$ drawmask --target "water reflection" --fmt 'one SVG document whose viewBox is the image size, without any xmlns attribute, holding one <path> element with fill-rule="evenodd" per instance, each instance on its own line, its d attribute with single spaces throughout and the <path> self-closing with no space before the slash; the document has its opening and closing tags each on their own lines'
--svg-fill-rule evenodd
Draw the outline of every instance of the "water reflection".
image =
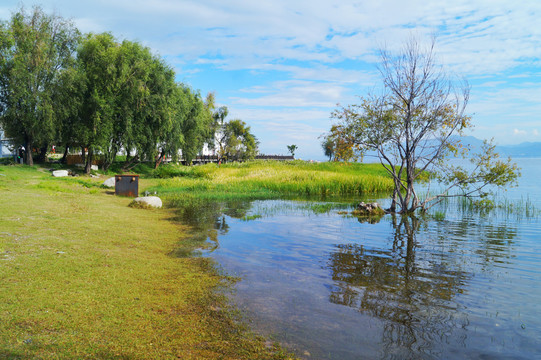
<svg viewBox="0 0 541 360">
<path fill-rule="evenodd" d="M 460 259 L 449 255 L 449 251 L 419 244 L 417 238 L 421 227 L 427 225 L 426 221 L 413 217 L 391 217 L 392 234 L 390 246 L 374 248 L 357 243 L 338 244 L 330 256 L 327 265 L 331 272 L 334 283 L 328 300 L 332 303 L 347 306 L 385 321 L 382 334 L 383 358 L 422 358 L 442 355 L 443 344 L 453 343 L 464 348 L 469 324 L 468 314 L 454 298 L 468 290 L 468 282 L 474 275 L 471 268 Z M 468 247 L 461 246 L 460 242 L 476 239 L 481 245 L 474 251 L 483 258 L 477 260 L 487 265 L 510 255 L 509 247 L 517 233 L 516 229 L 501 225 L 495 226 L 481 226 L 465 219 L 454 226 L 438 223 L 435 228 L 435 243 L 454 251 L 469 252 Z"/>
<path fill-rule="evenodd" d="M 320 213 L 322 206 L 315 207 L 305 203 L 281 201 L 192 204 L 177 211 L 179 220 L 193 225 L 200 232 L 194 235 L 199 241 L 210 244 L 211 254 L 229 274 L 243 278 L 237 285 L 236 302 L 253 317 L 257 328 L 298 350 L 301 356 L 306 350 L 313 355 L 309 358 L 335 359 L 382 358 L 386 359 L 433 358 L 527 358 L 541 350 L 537 337 L 541 324 L 538 315 L 541 310 L 538 299 L 541 295 L 537 264 L 540 260 L 539 223 L 532 223 L 528 229 L 518 223 L 498 220 L 494 217 L 479 218 L 468 213 L 449 213 L 442 219 L 386 216 L 374 224 L 339 214 L 338 210 Z"/>
<path fill-rule="evenodd" d="M 219 246 L 218 236 L 227 234 L 230 227 L 227 221 L 227 217 L 234 218 L 244 218 L 251 207 L 251 202 L 247 201 L 236 201 L 222 202 L 191 200 L 176 202 L 174 206 L 176 209 L 176 216 L 173 220 L 190 226 L 191 230 L 187 232 L 186 237 L 176 250 L 172 252 L 172 256 L 178 256 L 182 257 L 196 254 L 194 249 L 203 249 L 206 251 L 215 251 Z"/>
<path fill-rule="evenodd" d="M 328 265 L 332 272 L 332 279 L 336 283 L 330 295 L 330 302 L 355 308 L 359 311 L 387 321 L 384 324 L 382 344 L 387 357 L 398 355 L 408 357 L 425 353 L 432 353 L 434 344 L 445 340 L 446 334 L 451 333 L 453 328 L 463 328 L 468 325 L 467 318 L 454 318 L 449 311 L 456 310 L 456 306 L 450 302 L 454 295 L 463 291 L 464 283 L 469 275 L 459 268 L 454 268 L 437 256 L 432 256 L 428 259 L 416 256 L 417 245 L 416 236 L 420 223 L 419 219 L 407 217 L 392 218 L 392 224 L 394 231 L 392 246 L 388 249 L 370 249 L 358 244 L 338 244 L 335 252 L 331 254 Z M 403 354 L 406 349 L 410 354 Z"/>
</svg>

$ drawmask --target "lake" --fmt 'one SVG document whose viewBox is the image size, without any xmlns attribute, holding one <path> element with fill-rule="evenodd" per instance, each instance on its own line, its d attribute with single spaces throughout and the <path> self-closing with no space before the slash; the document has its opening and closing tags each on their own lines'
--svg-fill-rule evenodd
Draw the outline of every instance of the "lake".
<svg viewBox="0 0 541 360">
<path fill-rule="evenodd" d="M 317 202 L 299 201 L 263 201 L 211 204 L 205 209 L 184 210 L 184 216 L 199 221 L 199 231 L 211 246 L 203 255 L 212 257 L 227 274 L 240 277 L 231 298 L 243 311 L 255 331 L 279 342 L 302 358 L 313 359 L 429 359 L 451 358 L 470 359 L 532 359 L 541 357 L 541 221 L 538 216 L 525 216 L 524 206 L 541 207 L 541 159 L 518 159 L 523 176 L 518 187 L 498 196 L 499 202 L 507 199 L 518 206 L 509 211 L 510 206 L 490 213 L 480 213 L 452 202 L 436 209 L 438 217 L 413 218 L 385 216 L 379 221 L 366 222 L 343 214 L 344 206 L 338 204 L 329 210 Z"/>
</svg>

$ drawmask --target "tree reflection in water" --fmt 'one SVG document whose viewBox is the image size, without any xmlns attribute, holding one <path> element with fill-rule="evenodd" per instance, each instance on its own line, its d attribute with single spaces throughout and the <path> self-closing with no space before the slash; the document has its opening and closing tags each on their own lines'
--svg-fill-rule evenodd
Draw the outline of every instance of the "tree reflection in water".
<svg viewBox="0 0 541 360">
<path fill-rule="evenodd" d="M 458 256 L 448 256 L 449 252 L 470 251 L 468 247 L 462 247 L 455 239 L 468 239 L 472 231 L 483 232 L 485 236 L 476 235 L 475 239 L 486 239 L 482 245 L 476 244 L 474 253 L 464 255 L 480 257 L 474 262 L 482 264 L 482 271 L 487 269 L 492 261 L 501 261 L 510 253 L 508 248 L 517 232 L 503 227 L 473 225 L 466 219 L 458 222 L 457 226 L 439 225 L 430 222 L 432 243 L 426 248 L 416 240 L 424 220 L 413 217 L 392 217 L 392 237 L 389 245 L 376 248 L 367 248 L 361 244 L 342 244 L 336 246 L 336 251 L 330 254 L 328 264 L 334 284 L 330 296 L 331 303 L 348 306 L 383 321 L 382 358 L 429 358 L 440 355 L 444 344 L 451 343 L 462 348 L 467 338 L 468 317 L 466 311 L 455 298 L 467 290 L 468 281 L 474 276 L 472 265 Z M 439 244 L 446 248 L 441 251 L 435 250 Z"/>
<path fill-rule="evenodd" d="M 190 230 L 185 232 L 186 236 L 176 249 L 170 255 L 183 257 L 194 255 L 194 249 L 203 249 L 207 251 L 213 251 L 219 247 L 218 236 L 227 234 L 229 230 L 229 225 L 226 220 L 226 215 L 233 218 L 242 218 L 246 216 L 247 212 L 251 209 L 252 205 L 250 201 L 230 201 L 226 202 L 204 201 L 191 199 L 190 201 L 174 202 L 176 216 L 171 220 L 190 226 Z"/>
</svg>

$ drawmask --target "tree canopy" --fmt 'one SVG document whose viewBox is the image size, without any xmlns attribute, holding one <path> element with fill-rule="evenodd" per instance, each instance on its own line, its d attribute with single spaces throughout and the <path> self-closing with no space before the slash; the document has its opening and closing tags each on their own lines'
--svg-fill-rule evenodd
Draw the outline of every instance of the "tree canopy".
<svg viewBox="0 0 541 360">
<path fill-rule="evenodd" d="M 156 168 L 167 155 L 176 160 L 180 153 L 188 164 L 205 146 L 214 147 L 216 133 L 220 133 L 220 151 L 232 159 L 252 158 L 257 148 L 257 141 L 244 121 L 237 120 L 226 123 L 227 107 L 223 106 L 216 111 L 212 92 L 204 100 L 198 91 L 185 84 L 175 82 L 175 71 L 161 58 L 140 43 L 127 40 L 119 41 L 110 33 L 81 35 L 71 22 L 54 15 L 46 15 L 39 6 L 28 13 L 23 7 L 14 13 L 11 20 L 0 25 L 0 125 L 16 144 L 26 146 L 26 164 L 32 164 L 32 149 L 47 149 L 53 144 L 59 144 L 67 148 L 80 148 L 86 164 L 85 169 L 88 174 L 97 153 L 101 157 L 104 170 L 108 169 L 121 150 L 127 154 L 124 170 L 128 170 L 141 161 L 154 161 Z"/>
<path fill-rule="evenodd" d="M 494 146 L 487 141 L 482 153 L 471 157 L 472 167 L 452 166 L 447 160 L 449 155 L 468 156 L 468 149 L 460 144 L 460 135 L 472 126 L 471 119 L 465 112 L 469 96 L 469 84 L 448 76 L 444 69 L 435 63 L 434 40 L 428 47 L 424 47 L 413 37 L 398 54 L 381 49 L 379 70 L 384 91 L 379 95 L 370 95 L 361 99 L 360 103 L 337 108 L 332 115 L 337 121 L 328 137 L 335 144 L 343 143 L 361 155 L 369 152 L 375 155 L 394 180 L 395 185 L 390 212 L 411 213 L 420 208 L 426 209 L 449 196 L 484 197 L 488 194 L 490 186 L 502 186 L 515 182 L 519 174 L 516 165 L 509 159 L 502 161 L 494 151 Z M 438 194 L 418 194 L 414 184 L 427 172 L 437 174 L 446 187 Z"/>
<path fill-rule="evenodd" d="M 228 160 L 238 161 L 253 160 L 258 153 L 258 148 L 259 142 L 252 132 L 250 127 L 243 121 L 239 119 L 235 119 L 227 121 L 225 119 L 228 114 L 227 106 L 223 106 L 214 111 L 213 117 L 215 136 L 214 147 L 221 162 Z"/>
<path fill-rule="evenodd" d="M 56 109 L 65 99 L 55 95 L 56 86 L 62 70 L 70 65 L 79 39 L 79 33 L 72 23 L 54 15 L 47 15 L 38 7 L 34 7 L 30 13 L 23 8 L 14 14 L 9 22 L 1 23 L 0 31 L 0 121 L 7 135 L 26 148 L 26 164 L 33 165 L 32 148 L 46 147 L 54 140 L 58 129 Z"/>
</svg>

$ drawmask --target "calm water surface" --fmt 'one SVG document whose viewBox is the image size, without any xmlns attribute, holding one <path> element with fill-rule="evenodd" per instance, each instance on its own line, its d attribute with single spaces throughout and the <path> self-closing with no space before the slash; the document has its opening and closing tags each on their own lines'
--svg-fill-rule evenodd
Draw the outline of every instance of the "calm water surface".
<svg viewBox="0 0 541 360">
<path fill-rule="evenodd" d="M 449 358 L 480 359 L 541 359 L 541 219 L 525 218 L 520 212 L 511 214 L 501 211 L 487 215 L 458 210 L 456 205 L 438 209 L 446 214 L 444 220 L 385 217 L 373 224 L 339 214 L 337 209 L 323 214 L 314 213 L 306 202 L 282 201 L 257 201 L 252 203 L 214 205 L 206 217 L 212 229 L 213 250 L 208 252 L 228 273 L 243 278 L 237 285 L 234 300 L 248 315 L 255 330 L 280 342 L 303 357 L 314 359 L 416 359 Z M 507 196 L 512 199 L 527 199 L 540 208 L 541 159 L 530 160 L 523 163 L 523 178 L 519 189 L 509 190 Z"/>
</svg>

